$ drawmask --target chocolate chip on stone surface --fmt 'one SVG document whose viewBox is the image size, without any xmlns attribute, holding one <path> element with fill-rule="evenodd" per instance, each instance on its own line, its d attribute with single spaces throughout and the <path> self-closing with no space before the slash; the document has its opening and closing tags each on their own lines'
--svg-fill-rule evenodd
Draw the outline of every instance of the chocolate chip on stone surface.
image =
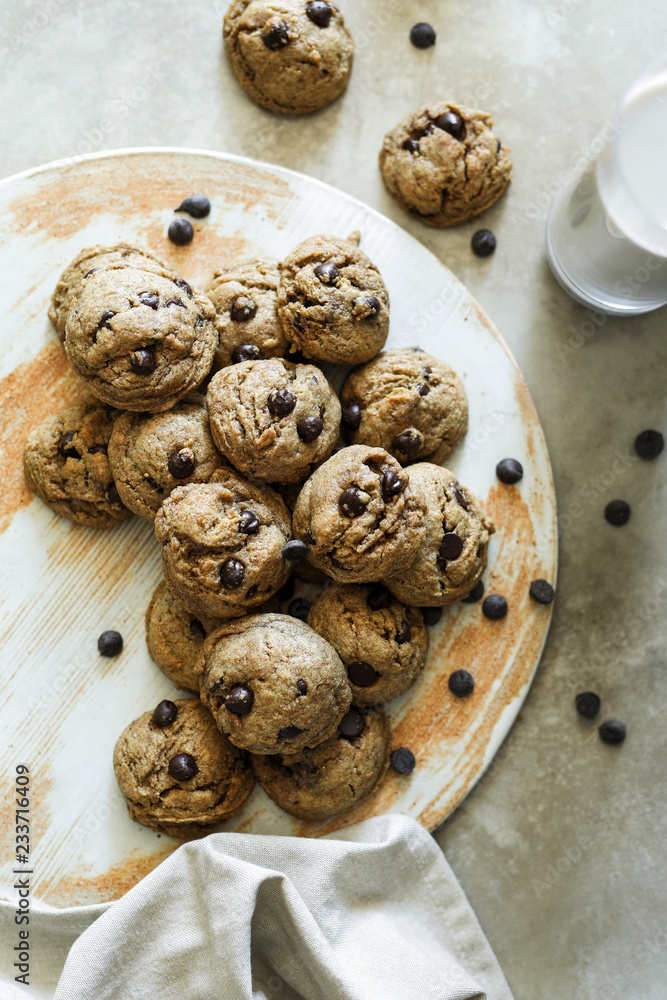
<svg viewBox="0 0 667 1000">
<path fill-rule="evenodd" d="M 434 122 L 436 128 L 446 132 L 456 139 L 461 141 L 465 136 L 465 125 L 461 116 L 456 112 L 450 110 L 440 115 Z"/>
<path fill-rule="evenodd" d="M 352 739 L 359 735 L 364 730 L 364 718 L 357 708 L 351 708 L 343 717 L 338 726 L 339 733 L 346 739 Z"/>
<path fill-rule="evenodd" d="M 497 241 L 493 232 L 487 229 L 482 229 L 475 232 L 471 240 L 471 247 L 475 255 L 481 258 L 489 257 L 495 250 Z"/>
<path fill-rule="evenodd" d="M 293 539 L 286 543 L 282 551 L 283 558 L 290 562 L 298 562 L 304 559 L 308 553 L 308 548 L 306 544 L 299 540 Z"/>
<path fill-rule="evenodd" d="M 607 744 L 614 745 L 622 743 L 626 737 L 626 726 L 620 720 L 614 719 L 608 719 L 599 726 L 598 730 L 601 740 Z"/>
<path fill-rule="evenodd" d="M 169 774 L 177 781 L 182 782 L 187 781 L 195 777 L 199 770 L 199 768 L 194 757 L 187 753 L 179 753 L 172 757 L 168 766 Z"/>
<path fill-rule="evenodd" d="M 242 585 L 245 575 L 245 566 L 238 560 L 234 558 L 230 558 L 220 567 L 220 579 L 223 586 L 227 589 L 235 589 Z"/>
<path fill-rule="evenodd" d="M 612 526 L 623 526 L 629 521 L 631 514 L 631 509 L 628 503 L 622 500 L 612 500 L 606 505 L 604 513 L 605 518 Z"/>
<path fill-rule="evenodd" d="M 307 444 L 311 443 L 317 439 L 321 434 L 324 426 L 323 420 L 319 417 L 310 416 L 303 419 L 297 425 L 297 431 L 300 438 Z"/>
<path fill-rule="evenodd" d="M 230 692 L 225 700 L 224 704 L 227 711 L 238 716 L 242 716 L 247 714 L 251 711 L 254 701 L 253 691 L 243 684 L 237 684 L 232 687 Z"/>
<path fill-rule="evenodd" d="M 69 458 L 80 459 L 81 457 L 79 452 L 72 445 L 74 434 L 74 432 L 66 432 L 60 439 L 58 446 L 59 453 L 65 458 Z"/>
<path fill-rule="evenodd" d="M 345 426 L 351 430 L 356 430 L 360 426 L 361 420 L 361 409 L 358 403 L 354 402 L 349 402 L 342 407 L 342 420 Z"/>
<path fill-rule="evenodd" d="M 152 715 L 152 720 L 155 725 L 162 729 L 174 722 L 178 713 L 178 709 L 175 703 L 169 700 L 163 700 L 155 708 Z"/>
<path fill-rule="evenodd" d="M 482 607 L 483 614 L 490 620 L 500 620 L 506 616 L 508 609 L 507 601 L 503 596 L 496 594 L 491 594 L 484 599 Z"/>
<path fill-rule="evenodd" d="M 340 273 L 334 262 L 324 262 L 314 267 L 314 272 L 322 284 L 330 286 L 336 284 L 340 278 Z"/>
<path fill-rule="evenodd" d="M 484 583 L 480 580 L 465 598 L 462 598 L 463 603 L 473 604 L 478 602 L 483 597 L 484 591 Z"/>
<path fill-rule="evenodd" d="M 181 479 L 187 478 L 194 473 L 196 466 L 196 461 L 193 452 L 188 448 L 183 448 L 174 451 L 169 457 L 168 462 L 168 470 L 174 478 Z"/>
<path fill-rule="evenodd" d="M 133 373 L 138 375 L 147 376 L 153 373 L 156 369 L 157 363 L 155 352 L 152 348 L 142 348 L 135 351 L 130 354 L 130 367 Z"/>
<path fill-rule="evenodd" d="M 312 602 L 307 599 L 299 597 L 292 601 L 291 601 L 288 607 L 288 614 L 306 623 L 312 604 Z"/>
<path fill-rule="evenodd" d="M 356 517 L 363 513 L 366 508 L 366 496 L 357 486 L 352 486 L 347 488 L 341 493 L 338 501 L 341 512 L 347 516 L 352 517 Z"/>
<path fill-rule="evenodd" d="M 587 719 L 593 719 L 598 715 L 601 705 L 601 698 L 594 692 L 587 691 L 577 694 L 575 698 L 575 706 L 578 713 L 583 717 Z"/>
<path fill-rule="evenodd" d="M 262 356 L 259 347 L 253 344 L 246 344 L 235 347 L 231 353 L 231 358 L 233 365 L 247 361 L 260 360 Z"/>
<path fill-rule="evenodd" d="M 283 47 L 289 43 L 288 25 L 282 21 L 270 26 L 269 30 L 262 35 L 263 41 L 267 48 L 274 51 Z"/>
<path fill-rule="evenodd" d="M 520 481 L 523 476 L 523 468 L 520 462 L 511 458 L 505 458 L 498 463 L 496 467 L 496 474 L 498 479 L 505 484 L 514 484 Z"/>
<path fill-rule="evenodd" d="M 381 584 L 374 584 L 367 598 L 367 604 L 371 610 L 379 610 L 388 608 L 391 602 L 391 595 L 388 589 Z"/>
<path fill-rule="evenodd" d="M 118 631 L 112 630 L 106 630 L 98 637 L 98 650 L 102 656 L 113 657 L 119 654 L 123 647 L 123 640 L 122 636 Z"/>
<path fill-rule="evenodd" d="M 178 218 L 172 221 L 168 229 L 168 236 L 171 242 L 180 246 L 189 244 L 192 240 L 194 235 L 194 230 L 192 224 L 187 220 Z"/>
<path fill-rule="evenodd" d="M 305 696 L 308 691 L 308 686 L 306 681 L 302 679 L 297 681 L 296 686 L 299 696 Z"/>
<path fill-rule="evenodd" d="M 434 626 L 440 622 L 443 612 L 443 607 L 422 607 L 422 611 L 425 625 L 430 626 Z"/>
<path fill-rule="evenodd" d="M 435 45 L 436 39 L 436 33 L 433 27 L 429 23 L 421 22 L 414 25 L 410 32 L 410 40 L 412 45 L 420 49 L 425 49 Z"/>
<path fill-rule="evenodd" d="M 267 405 L 270 413 L 275 416 L 281 417 L 289 415 L 294 409 L 296 405 L 296 398 L 289 390 L 282 388 L 268 396 Z"/>
<path fill-rule="evenodd" d="M 159 306 L 159 296 L 157 293 L 149 292 L 141 292 L 138 297 L 141 304 L 150 308 L 157 310 Z"/>
<path fill-rule="evenodd" d="M 468 697 L 474 689 L 474 679 L 468 671 L 460 669 L 451 674 L 448 680 L 448 687 L 452 694 L 460 698 Z"/>
<path fill-rule="evenodd" d="M 636 437 L 634 445 L 637 456 L 644 460 L 653 460 L 661 454 L 664 448 L 664 437 L 659 431 L 650 429 L 642 432 Z"/>
<path fill-rule="evenodd" d="M 369 687 L 374 683 L 377 677 L 376 671 L 369 663 L 362 661 L 354 661 L 347 666 L 347 672 L 351 683 L 360 687 Z"/>
<path fill-rule="evenodd" d="M 195 218 L 203 218 L 209 215 L 211 208 L 210 200 L 205 195 L 197 194 L 185 198 L 181 203 L 174 211 L 177 212 L 184 212 Z"/>
<path fill-rule="evenodd" d="M 439 554 L 443 559 L 452 561 L 457 559 L 462 553 L 464 545 L 463 539 L 454 532 L 446 532 L 443 537 L 439 550 Z"/>
<path fill-rule="evenodd" d="M 384 473 L 382 480 L 382 496 L 385 503 L 391 502 L 397 496 L 405 489 L 405 483 L 398 473 L 391 469 Z"/>
<path fill-rule="evenodd" d="M 235 322 L 246 322 L 254 318 L 257 312 L 257 306 L 255 302 L 247 296 L 241 296 L 233 302 L 231 309 L 231 319 Z"/>
<path fill-rule="evenodd" d="M 539 604 L 548 605 L 555 599 L 555 592 L 552 586 L 545 580 L 540 579 L 531 582 L 529 590 L 530 597 Z"/>
<path fill-rule="evenodd" d="M 282 728 L 278 732 L 278 739 L 289 740 L 294 739 L 302 733 L 302 729 L 294 725 Z"/>
<path fill-rule="evenodd" d="M 404 747 L 399 747 L 392 751 L 390 755 L 390 765 L 395 772 L 402 775 L 409 775 L 414 770 L 416 763 L 415 755 L 412 751 Z"/>
<path fill-rule="evenodd" d="M 417 457 L 421 444 L 421 438 L 415 431 L 409 430 L 396 436 L 391 444 L 394 450 L 405 456 L 408 461 L 412 461 Z"/>
<path fill-rule="evenodd" d="M 241 511 L 239 522 L 239 532 L 243 534 L 257 534 L 260 528 L 261 523 L 257 515 L 252 511 L 248 509 Z"/>
<path fill-rule="evenodd" d="M 311 21 L 319 27 L 327 28 L 333 15 L 333 6 L 325 0 L 310 0 L 306 5 L 306 14 Z"/>
<path fill-rule="evenodd" d="M 190 624 L 189 628 L 192 635 L 203 640 L 206 636 L 206 632 L 202 622 L 197 619 L 193 619 Z"/>
</svg>

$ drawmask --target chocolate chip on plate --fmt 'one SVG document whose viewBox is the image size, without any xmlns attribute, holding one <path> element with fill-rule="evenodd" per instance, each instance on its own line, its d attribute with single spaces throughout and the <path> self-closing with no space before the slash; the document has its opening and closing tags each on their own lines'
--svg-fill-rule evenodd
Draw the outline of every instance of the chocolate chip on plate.
<svg viewBox="0 0 667 1000">
<path fill-rule="evenodd" d="M 464 545 L 463 539 L 454 532 L 445 532 L 439 550 L 439 554 L 443 559 L 452 561 L 457 559 L 462 553 Z"/>
<path fill-rule="evenodd" d="M 169 762 L 168 769 L 171 776 L 177 781 L 182 782 L 187 781 L 195 777 L 199 770 L 198 766 L 194 757 L 187 753 L 179 753 L 172 757 Z"/>
<path fill-rule="evenodd" d="M 393 450 L 405 455 L 407 461 L 412 461 L 417 457 L 421 444 L 421 437 L 414 431 L 408 430 L 398 435 L 393 439 L 392 446 Z"/>
<path fill-rule="evenodd" d="M 277 50 L 285 46 L 289 43 L 289 37 L 287 24 L 282 21 L 272 25 L 268 31 L 262 35 L 262 39 L 267 48 L 271 50 Z"/>
<path fill-rule="evenodd" d="M 465 136 L 465 125 L 461 116 L 456 112 L 450 110 L 445 112 L 434 121 L 435 127 L 446 132 L 456 139 L 461 141 Z"/>
<path fill-rule="evenodd" d="M 354 661 L 347 666 L 347 670 L 348 676 L 352 684 L 361 687 L 369 687 L 376 681 L 377 674 L 374 668 L 368 663 L 364 661 Z"/>
<path fill-rule="evenodd" d="M 168 470 L 174 478 L 181 479 L 187 478 L 194 473 L 196 466 L 196 461 L 193 452 L 188 447 L 175 450 L 169 457 L 168 462 Z"/>
<path fill-rule="evenodd" d="M 410 138 L 405 140 L 402 146 L 403 149 L 412 153 L 420 153 L 419 141 Z"/>
<path fill-rule="evenodd" d="M 294 725 L 282 728 L 278 732 L 278 739 L 289 740 L 294 739 L 300 735 L 303 730 Z"/>
<path fill-rule="evenodd" d="M 607 719 L 597 728 L 602 741 L 610 745 L 616 745 L 622 743 L 626 737 L 626 726 L 620 720 L 614 719 Z"/>
<path fill-rule="evenodd" d="M 159 294 L 152 292 L 141 292 L 138 297 L 142 305 L 157 310 L 159 306 Z"/>
<path fill-rule="evenodd" d="M 245 685 L 241 684 L 237 684 L 232 687 L 229 694 L 225 700 L 224 705 L 227 711 L 238 716 L 242 716 L 247 714 L 251 711 L 254 701 L 254 696 L 252 690 Z"/>
<path fill-rule="evenodd" d="M 296 686 L 299 696 L 305 696 L 308 691 L 308 686 L 306 681 L 302 679 L 297 681 Z"/>
<path fill-rule="evenodd" d="M 168 237 L 172 243 L 181 246 L 189 244 L 192 240 L 194 235 L 194 230 L 192 225 L 188 220 L 179 218 L 172 221 L 168 229 Z"/>
<path fill-rule="evenodd" d="M 261 525 L 260 518 L 251 510 L 245 509 L 241 511 L 239 519 L 239 532 L 243 534 L 256 534 L 259 532 Z"/>
<path fill-rule="evenodd" d="M 189 628 L 192 635 L 203 640 L 206 638 L 206 632 L 204 626 L 201 621 L 197 619 L 193 619 L 190 624 Z"/>
<path fill-rule="evenodd" d="M 613 526 L 623 526 L 629 521 L 631 514 L 631 509 L 629 504 L 622 500 L 617 499 L 609 502 L 606 506 L 604 512 L 605 519 Z"/>
<path fill-rule="evenodd" d="M 365 511 L 366 505 L 365 495 L 357 486 L 352 486 L 347 488 L 340 494 L 338 504 L 342 513 L 350 517 L 357 517 Z"/>
<path fill-rule="evenodd" d="M 448 679 L 448 686 L 451 693 L 458 698 L 464 698 L 469 696 L 474 690 L 474 679 L 468 671 L 460 669 L 453 672 Z"/>
<path fill-rule="evenodd" d="M 498 463 L 496 467 L 496 474 L 498 479 L 505 484 L 514 484 L 520 481 L 523 476 L 523 468 L 520 462 L 511 458 L 505 458 Z"/>
<path fill-rule="evenodd" d="M 481 258 L 489 257 L 495 251 L 497 242 L 494 233 L 487 229 L 482 229 L 475 232 L 471 240 L 471 247 L 475 255 Z"/>
<path fill-rule="evenodd" d="M 342 407 L 342 420 L 346 427 L 352 430 L 356 430 L 360 426 L 361 420 L 361 409 L 358 403 L 354 402 L 349 402 Z"/>
<path fill-rule="evenodd" d="M 242 584 L 245 577 L 245 566 L 238 560 L 234 558 L 230 558 L 220 567 L 220 579 L 223 586 L 227 589 L 236 589 Z"/>
<path fill-rule="evenodd" d="M 294 539 L 286 543 L 282 551 L 282 555 L 285 560 L 289 562 L 298 562 L 303 560 L 308 554 L 308 547 L 304 542 Z"/>
<path fill-rule="evenodd" d="M 297 433 L 304 443 L 309 444 L 316 440 L 321 435 L 324 425 L 323 421 L 320 417 L 310 416 L 305 418 L 297 423 Z"/>
<path fill-rule="evenodd" d="M 184 212 L 195 218 L 199 219 L 208 216 L 211 210 L 211 204 L 209 199 L 205 196 L 201 194 L 196 194 L 185 198 L 174 212 Z"/>
<path fill-rule="evenodd" d="M 270 413 L 275 416 L 282 417 L 290 414 L 294 409 L 296 405 L 296 397 L 288 390 L 284 388 L 278 390 L 270 395 L 267 400 L 267 405 Z"/>
<path fill-rule="evenodd" d="M 314 272 L 322 284 L 331 286 L 336 284 L 340 278 L 340 273 L 334 262 L 324 262 L 314 267 Z"/>
<path fill-rule="evenodd" d="M 404 747 L 399 747 L 391 752 L 390 757 L 390 765 L 395 772 L 402 775 L 410 775 L 415 768 L 416 762 L 415 756 L 412 751 Z"/>
<path fill-rule="evenodd" d="M 379 610 L 388 608 L 391 601 L 391 594 L 388 589 L 381 584 L 374 584 L 367 597 L 367 604 L 371 610 Z"/>
<path fill-rule="evenodd" d="M 130 354 L 130 367 L 133 373 L 138 375 L 147 376 L 153 373 L 157 366 L 156 354 L 152 348 L 142 348 L 135 351 Z"/>
<path fill-rule="evenodd" d="M 405 489 L 405 483 L 398 473 L 391 469 L 383 474 L 382 483 L 382 496 L 385 503 L 389 503 Z"/>
<path fill-rule="evenodd" d="M 539 604 L 548 605 L 554 600 L 555 596 L 554 588 L 545 580 L 540 579 L 531 582 L 529 590 L 530 597 Z"/>
<path fill-rule="evenodd" d="M 288 614 L 306 623 L 312 603 L 312 602 L 305 598 L 299 597 L 290 602 L 288 609 Z"/>
<path fill-rule="evenodd" d="M 414 25 L 410 32 L 410 40 L 412 45 L 420 49 L 425 49 L 435 45 L 436 39 L 436 33 L 432 26 L 425 22 L 421 22 Z"/>
<path fill-rule="evenodd" d="M 74 432 L 66 432 L 60 439 L 58 446 L 59 453 L 65 458 L 81 459 L 80 453 L 72 445 L 74 434 Z"/>
<path fill-rule="evenodd" d="M 484 586 L 483 581 L 480 580 L 470 592 L 466 598 L 462 598 L 462 602 L 471 604 L 476 603 L 481 599 L 484 593 Z"/>
<path fill-rule="evenodd" d="M 443 612 L 443 607 L 424 607 L 421 609 L 423 616 L 425 625 L 430 626 L 434 626 L 440 622 Z"/>
<path fill-rule="evenodd" d="M 231 353 L 231 358 L 233 365 L 247 361 L 260 360 L 262 356 L 259 347 L 253 344 L 246 344 L 235 347 Z"/>
<path fill-rule="evenodd" d="M 657 458 L 662 452 L 664 448 L 664 437 L 659 431 L 653 430 L 645 430 L 636 437 L 634 445 L 637 456 L 644 460 L 651 460 Z"/>
<path fill-rule="evenodd" d="M 152 720 L 154 724 L 160 728 L 164 728 L 175 721 L 178 713 L 178 709 L 175 703 L 169 700 L 163 700 L 155 708 L 152 715 Z"/>
<path fill-rule="evenodd" d="M 306 5 L 306 14 L 311 21 L 319 27 L 325 28 L 329 25 L 333 12 L 333 7 L 325 0 L 311 0 Z"/>
<path fill-rule="evenodd" d="M 507 600 L 503 596 L 496 594 L 491 594 L 484 599 L 482 606 L 483 613 L 488 619 L 497 620 L 504 618 L 508 610 Z"/>
<path fill-rule="evenodd" d="M 601 699 L 595 692 L 588 691 L 577 694 L 575 698 L 575 706 L 578 713 L 583 717 L 587 719 L 593 719 L 598 715 L 601 705 Z"/>
<path fill-rule="evenodd" d="M 97 645 L 101 655 L 108 657 L 113 657 L 119 654 L 123 647 L 123 640 L 122 636 L 118 631 L 112 630 L 106 630 L 99 636 Z"/>
<path fill-rule="evenodd" d="M 254 318 L 257 312 L 257 306 L 255 302 L 247 296 L 239 296 L 233 303 L 230 311 L 231 319 L 235 322 L 241 323 L 246 322 Z"/>
<path fill-rule="evenodd" d="M 364 730 L 364 720 L 360 711 L 353 707 L 344 715 L 338 726 L 339 733 L 346 739 L 352 739 L 359 735 Z"/>
</svg>

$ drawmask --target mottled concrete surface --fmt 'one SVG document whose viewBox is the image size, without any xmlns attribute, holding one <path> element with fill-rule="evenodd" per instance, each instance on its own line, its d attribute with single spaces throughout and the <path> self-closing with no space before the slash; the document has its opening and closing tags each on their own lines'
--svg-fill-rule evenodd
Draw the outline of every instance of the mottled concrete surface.
<svg viewBox="0 0 667 1000">
<path fill-rule="evenodd" d="M 518 722 L 486 778 L 437 835 L 481 920 L 519 1000 L 665 998 L 667 970 L 664 869 L 667 861 L 665 623 L 667 577 L 665 493 L 667 454 L 654 463 L 639 462 L 631 449 L 635 434 L 647 426 L 667 430 L 664 395 L 667 331 L 664 310 L 635 320 L 607 320 L 599 326 L 553 282 L 543 259 L 543 229 L 550 198 L 612 111 L 621 87 L 659 48 L 667 30 L 667 6 L 651 0 L 609 4 L 603 0 L 341 0 L 358 45 L 351 88 L 342 100 L 319 115 L 285 122 L 254 107 L 238 88 L 223 57 L 219 29 L 226 2 L 166 0 L 0 0 L 0 176 L 89 149 L 152 145 L 212 148 L 258 157 L 320 177 L 382 210 L 424 242 L 464 280 L 502 331 L 524 372 L 542 418 L 553 461 L 561 516 L 561 572 L 553 627 L 538 677 Z M 515 162 L 515 180 L 509 194 L 483 221 L 499 235 L 496 256 L 480 262 L 468 250 L 473 227 L 436 232 L 404 217 L 383 189 L 375 162 L 383 133 L 403 115 L 433 97 L 449 97 L 490 110 Z M 593 724 L 579 721 L 571 704 L 576 691 L 592 687 L 603 697 L 603 717 L 618 716 L 628 723 L 628 741 L 618 750 L 601 745 Z M 419 53 L 406 38 L 416 20 L 432 20 L 439 33 L 437 48 Z M 619 496 L 633 504 L 629 526 L 614 530 L 601 517 L 606 500 Z"/>
</svg>

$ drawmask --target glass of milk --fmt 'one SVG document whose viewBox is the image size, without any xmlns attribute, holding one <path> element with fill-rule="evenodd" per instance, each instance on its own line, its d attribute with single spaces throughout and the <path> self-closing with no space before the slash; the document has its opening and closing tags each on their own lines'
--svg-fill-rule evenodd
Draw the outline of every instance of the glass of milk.
<svg viewBox="0 0 667 1000">
<path fill-rule="evenodd" d="M 645 68 L 630 85 L 613 118 L 593 142 L 554 201 L 548 220 L 546 246 L 549 263 L 556 279 L 574 299 L 596 310 L 615 315 L 637 315 L 667 304 L 667 51 Z"/>
</svg>

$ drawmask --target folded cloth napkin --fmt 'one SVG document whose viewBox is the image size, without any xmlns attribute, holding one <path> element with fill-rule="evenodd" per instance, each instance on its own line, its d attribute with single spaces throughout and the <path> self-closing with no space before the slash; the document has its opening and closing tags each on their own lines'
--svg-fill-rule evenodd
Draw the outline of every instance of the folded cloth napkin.
<svg viewBox="0 0 667 1000">
<path fill-rule="evenodd" d="M 411 818 L 386 814 L 317 840 L 223 833 L 184 845 L 117 902 L 62 910 L 37 905 L 31 917 L 31 948 L 40 983 L 31 978 L 30 988 L 15 984 L 9 945 L 14 944 L 13 901 L 0 904 L 0 997 L 4 1000 L 45 997 L 61 1000 L 263 1000 L 506 1000 L 513 998 L 496 959 L 456 879 L 432 837 Z"/>
</svg>

